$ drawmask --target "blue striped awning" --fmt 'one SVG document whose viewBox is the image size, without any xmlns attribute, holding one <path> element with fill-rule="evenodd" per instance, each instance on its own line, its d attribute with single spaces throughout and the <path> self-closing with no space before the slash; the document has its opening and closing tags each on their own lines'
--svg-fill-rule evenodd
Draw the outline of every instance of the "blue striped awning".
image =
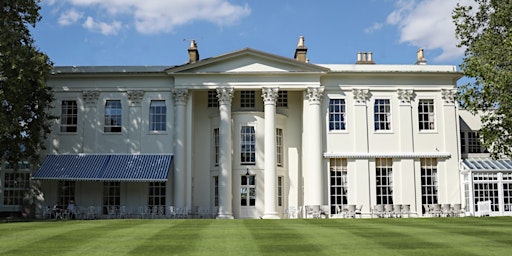
<svg viewBox="0 0 512 256">
<path fill-rule="evenodd" d="M 62 180 L 85 181 L 114 181 L 137 182 L 156 182 L 167 181 L 168 175 L 172 161 L 172 155 L 162 155 L 158 154 L 152 155 L 133 154 L 123 155 L 101 155 L 79 154 L 77 155 L 48 155 L 39 169 L 33 176 L 33 179 L 44 180 Z"/>
<path fill-rule="evenodd" d="M 461 160 L 461 165 L 463 170 L 474 171 L 512 171 L 512 160 L 508 159 L 498 159 L 496 160 L 489 157 L 482 157 L 478 158 L 470 158 Z"/>
</svg>

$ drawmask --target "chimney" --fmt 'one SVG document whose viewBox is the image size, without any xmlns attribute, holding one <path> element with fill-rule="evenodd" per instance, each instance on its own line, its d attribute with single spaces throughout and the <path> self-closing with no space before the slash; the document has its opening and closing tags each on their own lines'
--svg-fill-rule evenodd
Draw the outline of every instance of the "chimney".
<svg viewBox="0 0 512 256">
<path fill-rule="evenodd" d="M 419 49 L 417 52 L 417 58 L 416 65 L 425 65 L 427 64 L 427 60 L 424 56 L 424 51 L 423 49 Z"/>
<path fill-rule="evenodd" d="M 195 40 L 190 40 L 190 45 L 188 49 L 189 58 L 189 62 L 187 63 L 194 63 L 198 61 L 199 61 L 199 54 Z"/>
<path fill-rule="evenodd" d="M 358 52 L 357 55 L 357 59 L 356 64 L 375 64 L 374 59 L 373 61 L 373 56 L 372 52 Z"/>
<path fill-rule="evenodd" d="M 307 53 L 307 48 L 304 43 L 304 36 L 300 36 L 299 41 L 297 45 L 297 47 L 295 51 L 294 58 L 295 59 L 298 61 L 305 62 L 309 62 L 306 55 Z"/>
</svg>

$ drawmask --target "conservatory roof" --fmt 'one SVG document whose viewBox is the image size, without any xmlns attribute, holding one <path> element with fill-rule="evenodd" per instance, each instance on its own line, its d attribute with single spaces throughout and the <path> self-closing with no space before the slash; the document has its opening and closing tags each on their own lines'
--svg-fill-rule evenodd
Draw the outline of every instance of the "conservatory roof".
<svg viewBox="0 0 512 256">
<path fill-rule="evenodd" d="M 461 170 L 466 171 L 512 171 L 512 160 L 507 158 L 501 159 L 493 159 L 489 157 L 479 157 L 477 158 L 470 158 L 461 160 Z"/>
</svg>

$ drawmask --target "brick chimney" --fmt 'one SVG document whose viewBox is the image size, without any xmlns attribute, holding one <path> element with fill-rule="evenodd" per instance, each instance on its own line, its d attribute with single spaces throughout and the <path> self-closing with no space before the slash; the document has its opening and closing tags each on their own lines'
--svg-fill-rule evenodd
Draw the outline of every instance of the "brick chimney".
<svg viewBox="0 0 512 256">
<path fill-rule="evenodd" d="M 295 51 L 294 58 L 295 60 L 303 62 L 309 62 L 306 55 L 307 53 L 307 48 L 304 43 L 304 36 L 300 36 L 299 41 L 297 45 L 297 47 Z"/>
<path fill-rule="evenodd" d="M 417 52 L 417 58 L 416 65 L 425 65 L 427 64 L 427 60 L 424 56 L 424 51 L 423 49 L 419 49 Z"/>
<path fill-rule="evenodd" d="M 190 45 L 188 49 L 189 58 L 189 62 L 187 63 L 194 63 L 198 61 L 199 61 L 199 54 L 195 40 L 190 40 Z"/>
<path fill-rule="evenodd" d="M 357 59 L 356 64 L 375 64 L 375 63 L 373 59 L 372 52 L 358 52 L 357 55 Z"/>
</svg>

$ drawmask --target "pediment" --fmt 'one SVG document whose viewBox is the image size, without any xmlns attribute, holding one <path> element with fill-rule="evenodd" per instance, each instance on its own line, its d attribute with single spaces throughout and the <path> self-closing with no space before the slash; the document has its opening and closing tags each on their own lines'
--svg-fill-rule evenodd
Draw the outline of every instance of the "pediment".
<svg viewBox="0 0 512 256">
<path fill-rule="evenodd" d="M 300 62 L 293 59 L 267 53 L 247 48 L 242 50 L 211 58 L 201 60 L 195 63 L 187 64 L 171 68 L 165 71 L 170 74 L 179 74 L 208 73 L 212 74 L 227 73 L 281 73 L 298 72 L 319 73 L 328 72 L 327 68 L 318 66 L 313 64 Z"/>
</svg>

